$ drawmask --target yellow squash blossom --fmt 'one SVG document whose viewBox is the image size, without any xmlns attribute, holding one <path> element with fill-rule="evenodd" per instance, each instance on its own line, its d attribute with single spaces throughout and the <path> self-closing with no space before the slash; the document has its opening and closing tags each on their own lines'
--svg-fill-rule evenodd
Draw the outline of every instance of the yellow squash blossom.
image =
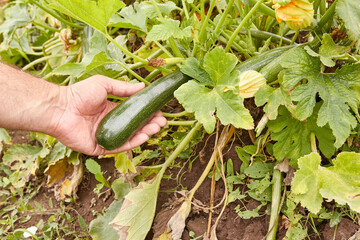
<svg viewBox="0 0 360 240">
<path fill-rule="evenodd" d="M 266 85 L 266 80 L 264 76 L 260 73 L 251 69 L 240 74 L 239 79 L 239 91 L 240 89 L 239 95 L 243 97 L 244 98 L 249 98 L 253 97 L 256 93 L 262 86 Z"/>
<path fill-rule="evenodd" d="M 273 7 L 275 10 L 275 14 L 278 21 L 279 22 L 285 21 L 290 28 L 296 30 L 310 26 L 311 23 L 314 15 L 313 4 L 311 3 L 307 0 L 291 0 L 288 4 L 282 5 L 279 4 L 274 0 L 273 1 L 274 4 Z"/>
</svg>

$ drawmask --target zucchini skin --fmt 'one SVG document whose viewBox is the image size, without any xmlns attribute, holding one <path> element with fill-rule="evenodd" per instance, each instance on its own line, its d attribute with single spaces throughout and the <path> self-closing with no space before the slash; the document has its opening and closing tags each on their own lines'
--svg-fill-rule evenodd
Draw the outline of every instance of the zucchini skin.
<svg viewBox="0 0 360 240">
<path fill-rule="evenodd" d="M 297 45 L 288 45 L 290 46 L 285 46 L 273 49 L 248 59 L 240 64 L 239 66 L 234 69 L 243 72 L 249 70 L 253 70 L 258 71 L 267 65 L 287 51 L 295 47 Z"/>
<path fill-rule="evenodd" d="M 97 143 L 106 150 L 113 150 L 118 148 L 124 144 L 129 138 L 151 118 L 153 114 L 159 110 L 169 101 L 173 98 L 173 94 L 175 90 L 191 78 L 185 75 L 178 70 L 158 79 L 142 90 L 128 98 L 126 101 L 117 106 L 104 117 L 97 128 L 96 135 Z"/>
</svg>

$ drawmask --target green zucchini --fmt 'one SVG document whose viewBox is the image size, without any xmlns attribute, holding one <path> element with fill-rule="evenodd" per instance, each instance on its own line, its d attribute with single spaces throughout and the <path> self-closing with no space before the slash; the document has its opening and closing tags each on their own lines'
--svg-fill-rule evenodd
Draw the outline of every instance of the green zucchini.
<svg viewBox="0 0 360 240">
<path fill-rule="evenodd" d="M 178 70 L 155 81 L 147 87 L 139 92 L 133 95 L 121 104 L 116 107 L 103 118 L 98 127 L 96 133 L 96 137 L 98 144 L 107 150 L 113 150 L 121 146 L 140 128 L 151 118 L 153 114 L 159 110 L 169 101 L 173 98 L 173 94 L 175 90 L 191 78 L 183 74 Z"/>
<path fill-rule="evenodd" d="M 263 74 L 266 79 L 268 83 L 271 82 L 272 82 L 278 79 L 278 75 L 279 73 L 283 68 L 280 63 L 281 63 L 282 55 L 279 56 L 273 59 L 274 60 L 270 62 L 258 71 L 262 74 Z M 283 52 L 283 54 L 293 49 L 295 48 L 291 48 Z M 298 45 L 297 45 L 296 47 L 302 47 Z"/>
<path fill-rule="evenodd" d="M 297 45 L 288 45 L 290 46 L 286 46 L 273 49 L 253 57 L 248 59 L 240 64 L 235 70 L 242 72 L 249 70 L 253 70 L 258 71 L 270 63 L 275 59 L 280 56 L 287 51 L 295 47 Z"/>
</svg>

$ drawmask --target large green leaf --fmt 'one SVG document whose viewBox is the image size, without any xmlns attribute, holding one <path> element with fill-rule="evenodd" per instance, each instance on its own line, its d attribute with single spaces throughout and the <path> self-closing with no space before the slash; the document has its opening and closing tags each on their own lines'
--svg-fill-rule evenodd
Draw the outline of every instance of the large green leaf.
<svg viewBox="0 0 360 240">
<path fill-rule="evenodd" d="M 300 120 L 304 120 L 312 115 L 316 102 L 316 97 L 319 96 L 322 100 L 322 104 L 320 108 L 317 120 L 317 125 L 322 126 L 329 124 L 336 139 L 335 146 L 340 147 L 345 141 L 350 134 L 351 129 L 358 124 L 350 109 L 358 109 L 359 102 L 354 91 L 350 88 L 360 86 L 360 64 L 348 65 L 344 66 L 334 74 L 321 73 L 321 63 L 319 59 L 308 55 L 305 49 L 297 48 L 284 55 L 281 65 L 285 68 L 283 82 L 285 89 L 294 89 L 291 93 L 291 97 L 293 101 L 297 102 L 296 107 L 296 115 Z M 304 84 L 296 85 L 305 79 L 308 81 Z"/>
<path fill-rule="evenodd" d="M 358 0 L 339 0 L 337 3 L 336 9 L 337 13 L 344 21 L 347 28 L 354 39 L 359 40 L 360 40 L 360 24 L 359 26 L 360 18 L 360 5 Z"/>
<path fill-rule="evenodd" d="M 312 153 L 299 159 L 298 161 L 299 169 L 295 174 L 292 184 L 292 191 L 295 195 L 295 200 L 300 203 L 309 210 L 314 213 L 318 213 L 320 211 L 323 198 L 325 198 L 329 201 L 334 200 L 340 204 L 348 204 L 352 210 L 360 212 L 360 177 L 359 173 L 360 169 L 360 154 L 352 152 L 341 152 L 333 162 L 333 166 L 327 168 L 320 165 L 321 161 L 321 156 L 317 153 Z"/>
<path fill-rule="evenodd" d="M 140 240 L 145 239 L 146 236 L 151 227 L 155 213 L 158 193 L 159 188 L 161 180 L 161 176 L 157 176 L 152 183 L 142 182 L 126 196 L 122 207 L 114 219 L 110 223 L 114 228 L 120 237 L 120 239 L 133 240 L 133 239 Z"/>
<path fill-rule="evenodd" d="M 215 113 L 223 125 L 232 124 L 238 128 L 253 129 L 253 120 L 248 110 L 243 105 L 243 99 L 238 95 L 239 90 L 237 84 L 239 75 L 239 71 L 233 71 L 237 63 L 237 58 L 233 55 L 225 52 L 222 47 L 217 47 L 205 55 L 203 63 L 201 63 L 194 58 L 190 58 L 183 63 L 181 70 L 198 81 L 190 81 L 182 85 L 174 94 L 187 111 L 195 113 L 195 117 L 204 127 L 209 134 L 214 131 L 216 122 Z M 213 87 L 208 89 L 207 85 Z"/>
<path fill-rule="evenodd" d="M 5 37 L 6 36 L 9 37 L 9 36 L 16 28 L 20 27 L 25 24 L 30 23 L 31 20 L 27 9 L 26 5 L 22 4 L 16 4 L 6 9 L 5 13 L 6 19 L 0 26 L 0 33 L 3 33 Z"/>
<path fill-rule="evenodd" d="M 277 141 L 273 147 L 274 155 L 279 161 L 286 157 L 296 161 L 300 157 L 310 153 L 311 151 L 310 138 L 310 134 L 314 133 L 319 144 L 319 149 L 325 156 L 330 158 L 334 153 L 335 149 L 334 144 L 335 139 L 328 126 L 320 127 L 316 124 L 316 113 L 305 121 L 298 121 L 292 117 L 286 108 L 282 107 L 279 110 L 279 116 L 275 120 L 268 122 L 268 127 L 272 132 L 271 139 Z"/>
<path fill-rule="evenodd" d="M 332 38 L 329 34 L 324 34 L 322 42 L 322 44 L 319 49 L 319 53 L 314 52 L 314 51 L 307 46 L 303 49 L 306 49 L 307 53 L 315 57 L 320 57 L 321 62 L 325 65 L 329 67 L 334 67 L 335 63 L 332 59 L 343 56 L 346 51 L 349 48 L 345 46 L 340 46 L 336 44 L 335 43 Z"/>
<path fill-rule="evenodd" d="M 89 233 L 92 238 L 92 239 L 97 240 L 107 239 L 108 240 L 118 240 L 119 236 L 115 230 L 109 224 L 115 217 L 121 208 L 123 201 L 116 200 L 114 201 L 113 201 L 104 215 L 97 218 L 90 223 L 89 229 Z"/>
<path fill-rule="evenodd" d="M 162 19 L 160 24 L 154 25 L 153 27 L 148 34 L 146 38 L 146 41 L 153 41 L 166 40 L 170 38 L 171 37 L 178 39 L 182 39 L 191 36 L 191 32 L 190 27 L 183 29 L 180 28 L 180 21 L 171 19 L 169 18 L 165 18 L 167 19 Z"/>
<path fill-rule="evenodd" d="M 140 3 L 136 2 L 134 4 L 126 7 L 122 8 L 119 14 L 115 15 L 110 19 L 109 26 L 113 26 L 121 28 L 130 28 L 140 30 L 144 32 L 147 32 L 146 23 L 147 16 L 146 15 L 143 11 L 141 5 L 145 4 L 144 3 L 144 2 Z"/>
<path fill-rule="evenodd" d="M 89 0 L 51 0 L 50 7 L 81 21 L 87 24 L 105 34 L 107 31 L 106 27 L 111 17 L 120 9 L 126 5 L 120 0 L 99 0 L 95 1 Z"/>
<path fill-rule="evenodd" d="M 257 106 L 261 106 L 265 104 L 266 102 L 266 104 L 263 109 L 266 115 L 270 120 L 274 120 L 277 118 L 278 114 L 278 108 L 282 105 L 283 105 L 289 108 L 292 106 L 291 98 L 287 92 L 285 92 L 283 88 L 273 88 L 267 85 L 261 87 L 255 95 L 255 102 Z"/>
</svg>

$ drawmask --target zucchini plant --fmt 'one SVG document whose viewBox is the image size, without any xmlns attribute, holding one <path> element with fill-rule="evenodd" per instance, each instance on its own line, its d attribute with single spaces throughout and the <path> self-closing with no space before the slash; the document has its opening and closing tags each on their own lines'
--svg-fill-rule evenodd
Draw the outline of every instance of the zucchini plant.
<svg viewBox="0 0 360 240">
<path fill-rule="evenodd" d="M 163 161 L 157 165 L 147 165 L 126 155 L 115 155 L 117 168 L 123 173 L 139 175 L 132 189 L 126 184 L 126 197 L 119 194 L 107 213 L 90 224 L 90 235 L 95 239 L 145 239 L 153 224 L 160 185 L 167 169 L 174 165 L 179 156 L 191 157 L 184 154 L 202 134 L 215 134 L 215 147 L 206 167 L 193 189 L 185 192 L 183 198 L 177 202 L 179 207 L 153 239 L 181 239 L 195 192 L 211 172 L 215 181 L 216 168 L 225 185 L 223 206 L 218 217 L 205 233 L 206 239 L 217 239 L 216 228 L 226 206 L 236 201 L 241 201 L 244 195 L 231 186 L 248 178 L 248 196 L 262 202 L 255 211 L 242 211 L 240 205 L 235 209 L 242 218 L 257 217 L 262 206 L 271 201 L 270 221 L 266 239 L 275 239 L 280 214 L 290 219 L 290 210 L 300 204 L 314 215 L 322 211 L 323 198 L 349 207 L 352 211 L 359 212 L 358 153 L 354 152 L 351 144 L 359 130 L 360 48 L 359 5 L 356 0 L 292 0 L 260 1 L 250 0 L 208 1 L 135 1 L 130 4 L 117 0 L 29 0 L 24 1 L 8 1 L 0 11 L 0 41 L 0 58 L 57 84 L 68 85 L 97 74 L 105 75 L 122 81 L 143 82 L 147 85 L 145 89 L 126 99 L 110 96 L 111 100 L 120 103 L 101 122 L 96 133 L 97 142 L 108 151 L 122 146 L 157 110 L 165 110 L 164 115 L 171 119 L 168 125 L 178 127 L 181 137 L 172 142 L 171 152 L 155 155 Z M 247 132 L 255 145 L 235 146 L 242 166 L 237 176 L 232 169 L 226 179 L 222 152 L 229 143 Z M 47 166 L 49 173 L 53 165 L 62 164 L 73 156 L 73 161 L 82 166 L 79 155 L 69 150 L 63 150 L 60 156 Z M 290 238 L 295 230 L 305 232 L 300 222 L 294 219 L 286 235 Z M 296 170 L 293 182 L 284 186 L 282 179 L 290 175 L 289 168 Z M 106 186 L 115 189 L 124 182 L 115 180 L 112 186 L 106 180 Z M 157 138 L 167 138 L 170 130 L 164 129 Z M 151 139 L 147 144 L 161 148 L 158 140 Z M 177 110 L 173 111 L 170 101 L 175 98 Z M 142 152 L 137 159 L 152 159 Z M 309 179 L 315 179 L 316 188 L 312 188 Z M 107 225 L 106 230 L 99 230 L 98 225 Z M 244 90 L 255 94 L 244 97 Z M 6 162 L 11 152 L 11 147 L 5 155 Z M 56 140 L 52 139 L 51 146 L 56 146 Z M 238 82 L 247 75 L 245 82 Z"/>
</svg>

